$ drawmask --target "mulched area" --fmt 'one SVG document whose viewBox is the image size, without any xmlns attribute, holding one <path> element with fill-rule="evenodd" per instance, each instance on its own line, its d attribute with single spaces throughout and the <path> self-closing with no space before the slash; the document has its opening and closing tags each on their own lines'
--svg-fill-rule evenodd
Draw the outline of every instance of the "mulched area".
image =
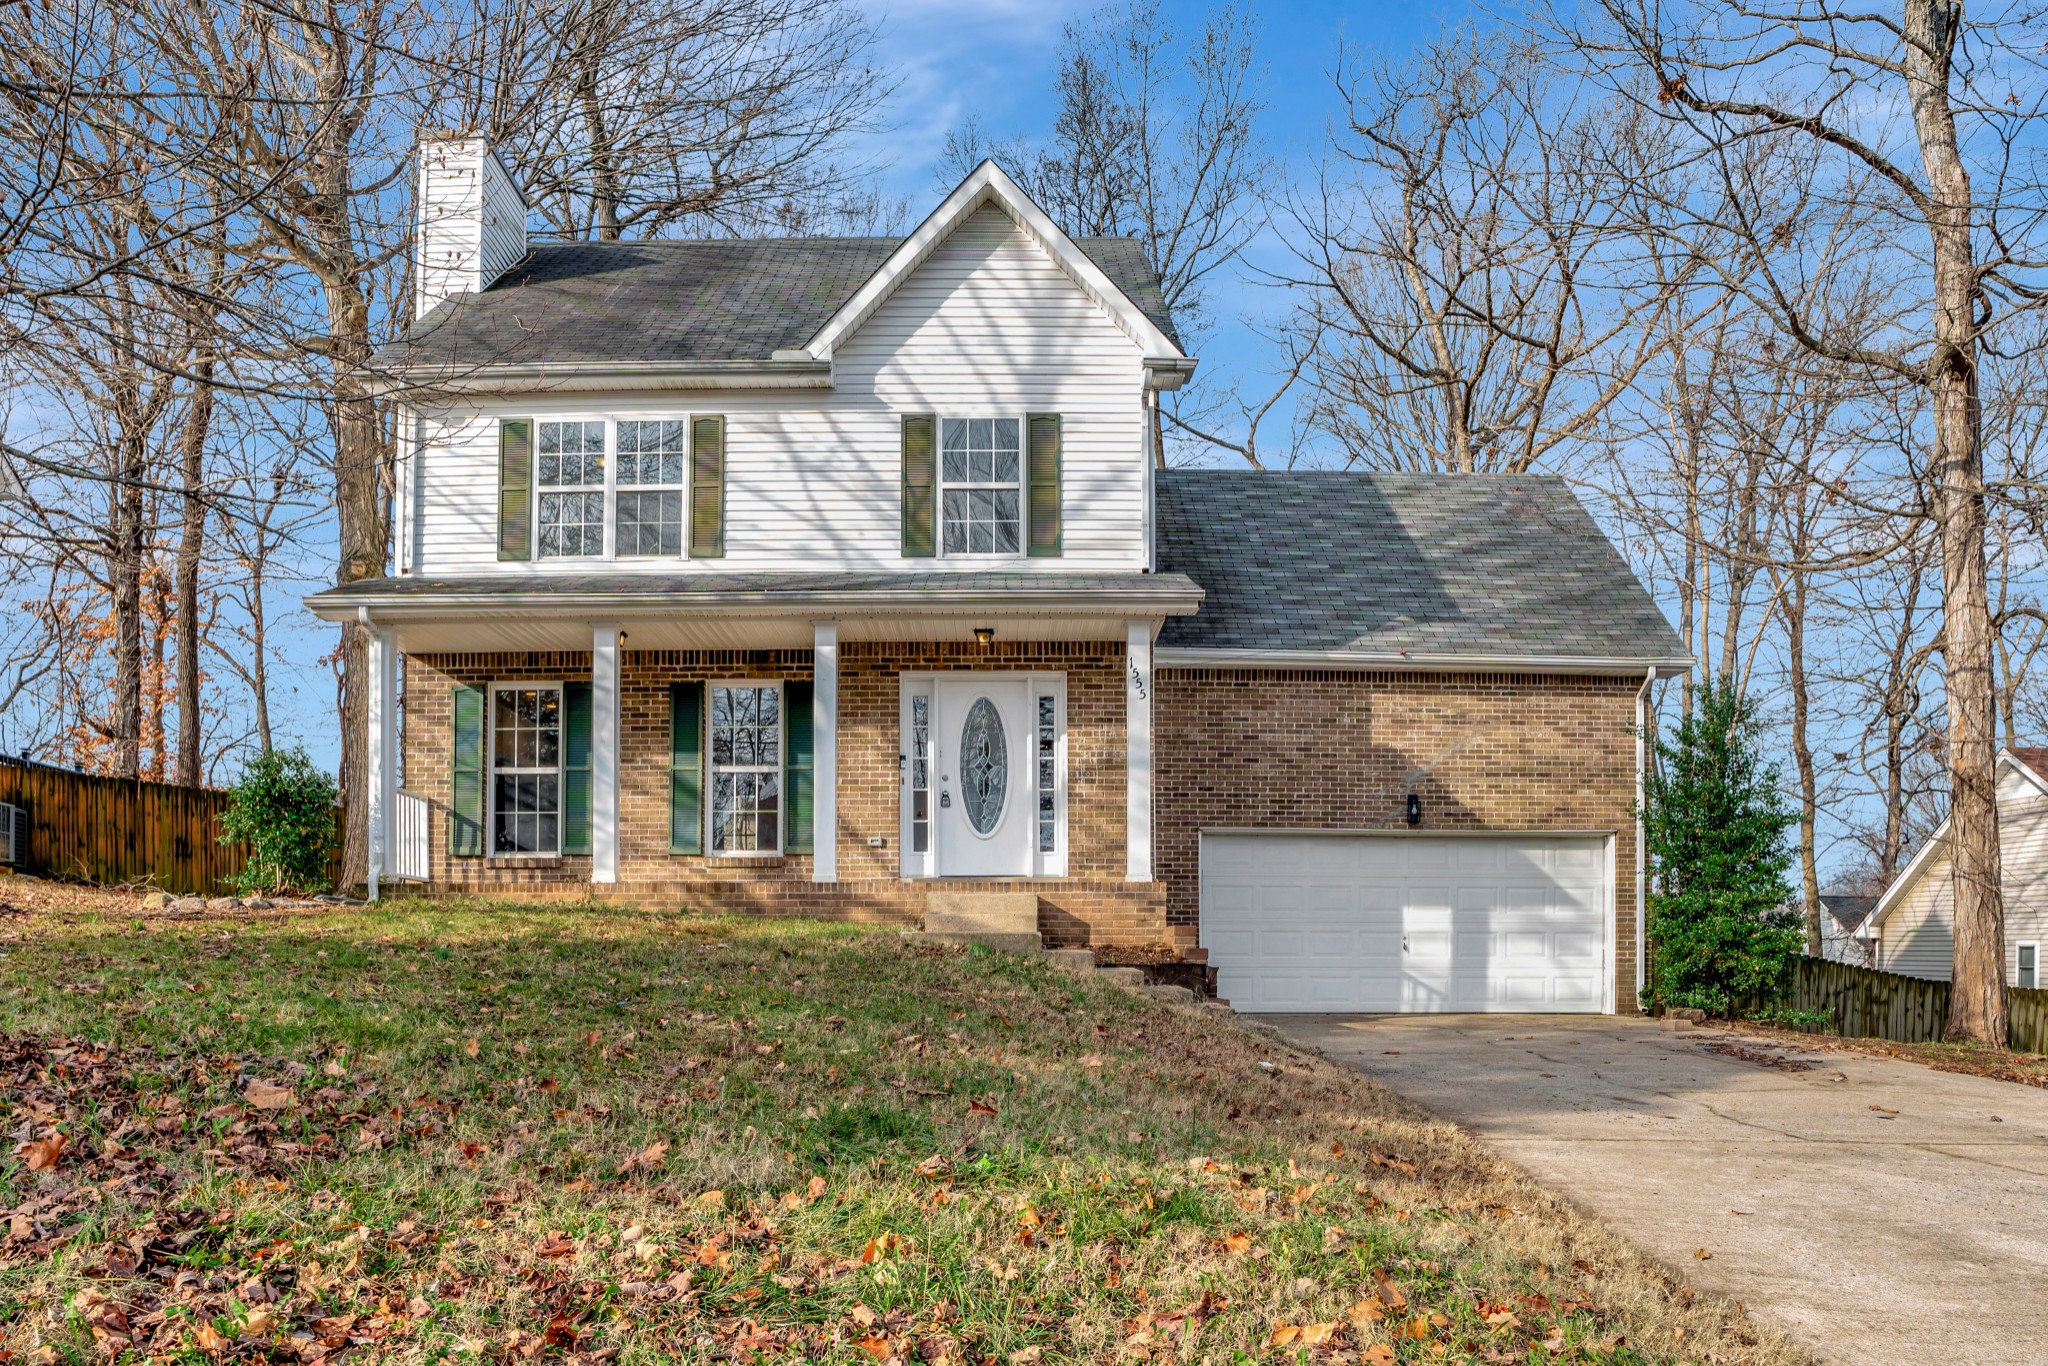
<svg viewBox="0 0 2048 1366">
<path fill-rule="evenodd" d="M 2013 1050 L 1940 1043 L 1906 1044 L 1871 1038 L 1844 1038 L 1809 1033 L 1742 1020 L 1728 1027 L 1785 1046 L 1817 1052 L 1851 1053 L 1917 1063 L 1937 1070 L 1965 1074 L 2048 1089 L 2048 1055 L 2017 1052 Z"/>
</svg>

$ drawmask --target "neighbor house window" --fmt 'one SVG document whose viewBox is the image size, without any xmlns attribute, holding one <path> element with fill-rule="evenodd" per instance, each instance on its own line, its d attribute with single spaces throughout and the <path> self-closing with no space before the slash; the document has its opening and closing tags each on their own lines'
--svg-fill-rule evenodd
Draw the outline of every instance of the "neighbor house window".
<svg viewBox="0 0 2048 1366">
<path fill-rule="evenodd" d="M 2016 945 L 2017 969 L 2015 986 L 2024 989 L 2036 989 L 2040 986 L 2039 945 L 2033 942 L 2023 942 Z"/>
<path fill-rule="evenodd" d="M 493 852 L 500 854 L 554 854 L 560 848 L 562 706 L 559 685 L 499 685 L 493 690 L 492 749 Z"/>
<path fill-rule="evenodd" d="M 781 846 L 780 802 L 782 749 L 781 692 L 779 684 L 714 684 L 711 689 L 711 761 L 710 846 L 713 853 L 777 853 Z"/>
<path fill-rule="evenodd" d="M 1014 418 L 947 418 L 942 421 L 941 470 L 942 547 L 945 554 L 1017 555 L 1021 553 L 1021 462 L 1019 441 L 1020 421 Z"/>
<path fill-rule="evenodd" d="M 688 449 L 688 423 L 678 420 L 646 421 L 621 420 L 617 424 L 616 479 L 616 553 L 620 556 L 677 556 L 683 554 L 683 511 Z"/>
<path fill-rule="evenodd" d="M 538 427 L 536 484 L 538 488 L 539 553 L 541 557 L 601 557 L 605 552 L 605 423 L 601 421 L 541 422 Z"/>
</svg>

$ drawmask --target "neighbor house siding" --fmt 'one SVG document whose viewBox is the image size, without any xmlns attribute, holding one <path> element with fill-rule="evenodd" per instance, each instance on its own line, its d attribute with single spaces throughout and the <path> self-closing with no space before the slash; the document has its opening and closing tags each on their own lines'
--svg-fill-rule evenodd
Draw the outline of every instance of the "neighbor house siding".
<svg viewBox="0 0 2048 1366">
<path fill-rule="evenodd" d="M 1582 832 L 1612 836 L 1615 1000 L 1623 1012 L 1634 1010 L 1634 823 L 1636 679 L 1286 671 L 1160 669 L 1154 702 L 1156 872 L 1168 887 L 1168 915 L 1178 934 L 1192 940 L 1199 910 L 1199 836 L 1204 829 L 1405 830 L 1406 796 L 1412 791 L 1422 799 L 1420 834 L 1445 831 Z"/>
<path fill-rule="evenodd" d="M 2005 928 L 2005 956 L 2008 985 L 2016 980 L 2018 943 L 2048 941 L 2048 796 L 2025 775 L 2003 764 L 1997 780 Z M 1881 925 L 1876 965 L 1881 970 L 1932 980 L 1950 980 L 1953 969 L 1954 900 L 1951 863 L 1943 847 L 1933 851 Z"/>
<path fill-rule="evenodd" d="M 1137 344 L 1001 211 L 986 208 L 970 218 L 835 352 L 833 390 L 529 395 L 427 411 L 411 562 L 421 576 L 591 571 L 588 559 L 501 564 L 497 557 L 497 421 L 500 416 L 648 418 L 719 412 L 727 417 L 726 554 L 706 565 L 719 571 L 987 568 L 990 560 L 906 559 L 900 554 L 900 415 L 911 411 L 970 417 L 1059 413 L 1063 419 L 1063 555 L 1029 562 L 1034 569 L 1144 568 L 1146 515 L 1142 353 Z M 605 566 L 674 573 L 682 558 L 633 558 Z"/>
</svg>

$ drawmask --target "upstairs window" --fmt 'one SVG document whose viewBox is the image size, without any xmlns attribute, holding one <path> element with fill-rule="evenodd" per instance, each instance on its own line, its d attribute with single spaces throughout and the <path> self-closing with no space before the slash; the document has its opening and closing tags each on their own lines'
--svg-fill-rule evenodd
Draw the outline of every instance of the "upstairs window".
<svg viewBox="0 0 2048 1366">
<path fill-rule="evenodd" d="M 941 524 L 944 555 L 1017 555 L 1022 553 L 1020 422 L 1014 418 L 946 418 L 942 421 L 941 466 Z"/>
<path fill-rule="evenodd" d="M 605 423 L 601 421 L 580 422 L 545 422 L 539 423 L 536 480 L 538 491 L 539 555 L 544 558 L 569 557 L 599 557 L 605 555 Z"/>
<path fill-rule="evenodd" d="M 617 425 L 616 553 L 620 556 L 677 556 L 683 553 L 683 509 L 688 450 L 688 424 L 680 420 L 646 421 L 620 420 Z"/>
</svg>

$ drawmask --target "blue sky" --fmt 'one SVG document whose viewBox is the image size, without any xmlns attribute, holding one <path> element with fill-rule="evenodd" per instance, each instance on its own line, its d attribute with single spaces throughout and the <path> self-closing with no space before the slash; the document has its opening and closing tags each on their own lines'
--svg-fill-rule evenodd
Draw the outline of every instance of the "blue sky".
<svg viewBox="0 0 2048 1366">
<path fill-rule="evenodd" d="M 891 127 L 865 149 L 880 164 L 888 190 L 907 199 L 913 222 L 940 197 L 933 173 L 948 132 L 975 117 L 991 138 L 1042 138 L 1053 126 L 1059 49 L 1066 24 L 1104 8 L 1091 0 L 986 0 L 971 8 L 941 0 L 896 0 L 867 6 L 881 27 L 881 61 L 900 83 Z M 1268 150 L 1282 161 L 1291 180 L 1310 176 L 1339 102 L 1329 76 L 1341 46 L 1399 56 L 1474 11 L 1471 5 L 1421 0 L 1405 4 L 1292 0 L 1288 3 L 1248 6 L 1258 16 L 1266 109 L 1261 129 Z M 1202 382 L 1220 387 L 1257 373 L 1269 363 L 1267 346 L 1237 324 L 1273 311 L 1275 293 L 1259 283 L 1259 268 L 1284 269 L 1284 245 L 1270 229 L 1212 294 L 1216 325 L 1201 347 Z M 1175 23 L 1192 28 L 1201 22 L 1205 6 L 1165 0 L 1164 7 Z"/>
</svg>

